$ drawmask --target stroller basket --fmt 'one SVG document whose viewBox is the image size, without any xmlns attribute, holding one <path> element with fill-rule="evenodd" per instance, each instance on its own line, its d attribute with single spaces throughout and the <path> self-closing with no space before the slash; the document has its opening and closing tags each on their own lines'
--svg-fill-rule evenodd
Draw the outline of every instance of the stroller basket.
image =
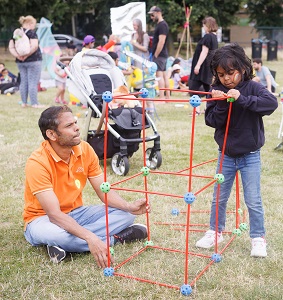
<svg viewBox="0 0 283 300">
<path fill-rule="evenodd" d="M 120 138 L 116 138 L 109 130 L 107 133 L 107 158 L 112 158 L 114 154 L 121 151 L 120 147 L 127 151 L 127 155 L 130 156 L 139 149 L 139 143 L 134 141 L 137 139 L 140 139 L 141 134 L 141 130 L 133 130 L 129 131 L 119 127 L 119 126 L 115 124 L 111 125 L 113 129 L 121 135 Z M 88 132 L 88 136 L 87 141 L 93 148 L 100 159 L 104 159 L 104 143 L 105 131 L 103 130 L 98 134 L 95 133 L 97 132 L 93 130 Z"/>
</svg>

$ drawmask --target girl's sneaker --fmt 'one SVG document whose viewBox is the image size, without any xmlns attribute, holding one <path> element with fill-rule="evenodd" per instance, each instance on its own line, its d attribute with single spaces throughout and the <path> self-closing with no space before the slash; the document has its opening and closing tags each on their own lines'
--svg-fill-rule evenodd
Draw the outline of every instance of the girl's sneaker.
<svg viewBox="0 0 283 300">
<path fill-rule="evenodd" d="M 208 230 L 205 234 L 203 238 L 202 238 L 196 242 L 196 247 L 203 248 L 207 249 L 212 247 L 215 245 L 216 237 L 216 232 L 212 230 Z M 222 233 L 217 233 L 217 244 L 218 244 L 224 241 Z"/>
<path fill-rule="evenodd" d="M 60 102 L 59 98 L 56 97 L 54 101 L 56 102 L 54 103 L 60 103 Z"/>
<path fill-rule="evenodd" d="M 68 102 L 64 99 L 60 101 L 62 102 L 60 103 L 64 104 L 68 104 Z"/>
</svg>

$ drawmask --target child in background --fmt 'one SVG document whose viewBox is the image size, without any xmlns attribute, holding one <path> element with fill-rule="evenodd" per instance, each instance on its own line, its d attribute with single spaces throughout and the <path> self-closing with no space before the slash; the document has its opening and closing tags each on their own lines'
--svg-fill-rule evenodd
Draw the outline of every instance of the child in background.
<svg viewBox="0 0 283 300">
<path fill-rule="evenodd" d="M 196 247 L 209 248 L 214 246 L 216 242 L 216 231 L 217 233 L 217 243 L 221 243 L 223 240 L 222 232 L 225 228 L 226 210 L 228 200 L 235 177 L 237 171 L 240 171 L 243 186 L 244 200 L 248 209 L 250 228 L 250 235 L 252 243 L 251 257 L 267 257 L 265 234 L 264 215 L 260 187 L 260 179 L 261 167 L 260 150 L 265 141 L 264 133 L 263 116 L 272 114 L 278 106 L 277 99 L 262 85 L 252 80 L 253 76 L 253 70 L 251 61 L 246 55 L 242 47 L 236 44 L 230 44 L 216 50 L 213 55 L 210 66 L 214 79 L 211 90 L 212 94 L 209 98 L 228 96 L 236 100 L 232 104 L 232 112 L 229 126 L 226 146 L 224 152 L 221 172 L 224 176 L 225 180 L 220 186 L 220 191 L 218 196 L 218 183 L 215 184 L 210 219 L 210 230 L 208 230 L 203 238 L 196 242 Z M 229 107 L 230 103 L 225 100 L 219 100 L 215 101 L 208 101 L 205 113 L 205 119 L 206 125 L 215 128 L 215 132 L 214 137 L 219 147 L 219 151 L 218 164 L 216 174 L 218 172 L 222 158 L 222 151 Z M 218 228 L 216 228 L 216 208 L 218 211 Z M 216 207 L 217 195 L 218 197 L 218 207 Z"/>
<path fill-rule="evenodd" d="M 55 103 L 60 103 L 65 104 L 69 103 L 65 100 L 65 93 L 66 87 L 67 75 L 66 73 L 60 66 L 56 65 L 55 70 L 56 75 L 55 80 L 57 91 L 55 99 Z M 68 66 L 72 58 L 70 57 L 61 57 L 60 60 L 63 63 L 67 66 Z"/>
<path fill-rule="evenodd" d="M 9 76 L 9 72 L 5 67 L 0 74 L 0 82 L 1 84 L 5 83 L 9 83 L 13 82 L 13 78 Z"/>
<path fill-rule="evenodd" d="M 179 64 L 175 64 L 174 66 L 173 64 L 172 70 L 171 77 L 174 81 L 174 89 L 186 89 L 187 87 L 186 85 L 182 83 L 180 74 L 181 68 Z"/>
</svg>

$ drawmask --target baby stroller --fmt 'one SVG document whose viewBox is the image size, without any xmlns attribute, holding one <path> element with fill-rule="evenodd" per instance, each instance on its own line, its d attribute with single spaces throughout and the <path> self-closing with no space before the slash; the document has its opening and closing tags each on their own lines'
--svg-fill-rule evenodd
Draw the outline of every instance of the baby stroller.
<svg viewBox="0 0 283 300">
<path fill-rule="evenodd" d="M 77 53 L 71 61 L 69 71 L 63 64 L 58 63 L 66 72 L 71 80 L 68 88 L 70 93 L 80 100 L 83 105 L 88 106 L 88 111 L 85 129 L 82 138 L 88 142 L 94 149 L 100 159 L 104 159 L 104 142 L 105 130 L 101 130 L 102 125 L 105 124 L 105 106 L 108 104 L 102 100 L 102 94 L 107 91 L 111 92 L 116 88 L 125 84 L 123 76 L 116 67 L 112 58 L 106 53 L 100 50 L 92 49 L 83 53 L 81 52 Z M 160 136 L 153 121 L 147 114 L 143 114 L 141 105 L 133 108 L 120 107 L 115 109 L 109 108 L 107 130 L 107 158 L 111 158 L 111 166 L 113 171 L 118 175 L 126 175 L 129 170 L 129 159 L 139 148 L 139 144 L 144 141 L 141 137 L 142 125 L 144 116 L 145 129 L 152 128 L 153 134 L 145 137 L 145 141 L 149 142 L 153 141 L 153 146 L 147 149 L 145 154 L 146 158 L 146 166 L 151 169 L 155 169 L 161 166 L 162 160 L 160 145 Z M 96 129 L 89 129 L 92 117 L 100 118 L 99 123 Z"/>
</svg>

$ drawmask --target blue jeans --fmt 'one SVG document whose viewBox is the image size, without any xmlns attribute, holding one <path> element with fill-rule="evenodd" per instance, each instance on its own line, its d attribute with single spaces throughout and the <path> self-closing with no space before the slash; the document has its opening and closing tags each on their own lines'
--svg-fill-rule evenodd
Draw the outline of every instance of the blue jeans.
<svg viewBox="0 0 283 300">
<path fill-rule="evenodd" d="M 260 149 L 255 152 L 250 153 L 238 158 L 234 158 L 224 155 L 224 158 L 222 166 L 222 173 L 225 178 L 224 182 L 220 186 L 218 212 L 218 232 L 222 232 L 225 228 L 226 214 L 226 210 L 227 204 L 235 177 L 237 171 L 240 171 L 245 202 L 248 209 L 250 226 L 250 237 L 253 238 L 265 236 L 264 219 L 264 215 L 261 196 L 260 185 L 261 159 L 260 161 Z M 216 204 L 217 188 L 218 184 L 215 184 L 212 204 L 211 208 L 210 225 L 210 229 L 215 230 L 216 226 L 216 218 L 215 214 L 216 210 Z M 221 151 L 218 158 L 217 174 L 219 169 L 221 157 Z"/>
<path fill-rule="evenodd" d="M 25 232 L 24 233 L 26 240 L 33 246 L 45 245 L 54 246 L 58 246 L 68 252 L 85 252 L 89 251 L 88 245 L 86 241 L 71 234 L 62 228 L 50 222 L 48 216 L 47 215 L 37 218 L 28 224 Z M 106 243 L 106 231 L 105 208 L 104 204 L 95 206 L 81 206 L 67 214 L 74 219 L 78 224 L 92 232 L 96 235 L 103 241 Z M 109 207 L 108 212 L 109 217 L 108 220 L 109 225 L 110 245 L 113 245 L 114 241 L 113 235 L 119 233 L 126 228 L 133 224 L 135 216 L 127 212 Z"/>
</svg>

